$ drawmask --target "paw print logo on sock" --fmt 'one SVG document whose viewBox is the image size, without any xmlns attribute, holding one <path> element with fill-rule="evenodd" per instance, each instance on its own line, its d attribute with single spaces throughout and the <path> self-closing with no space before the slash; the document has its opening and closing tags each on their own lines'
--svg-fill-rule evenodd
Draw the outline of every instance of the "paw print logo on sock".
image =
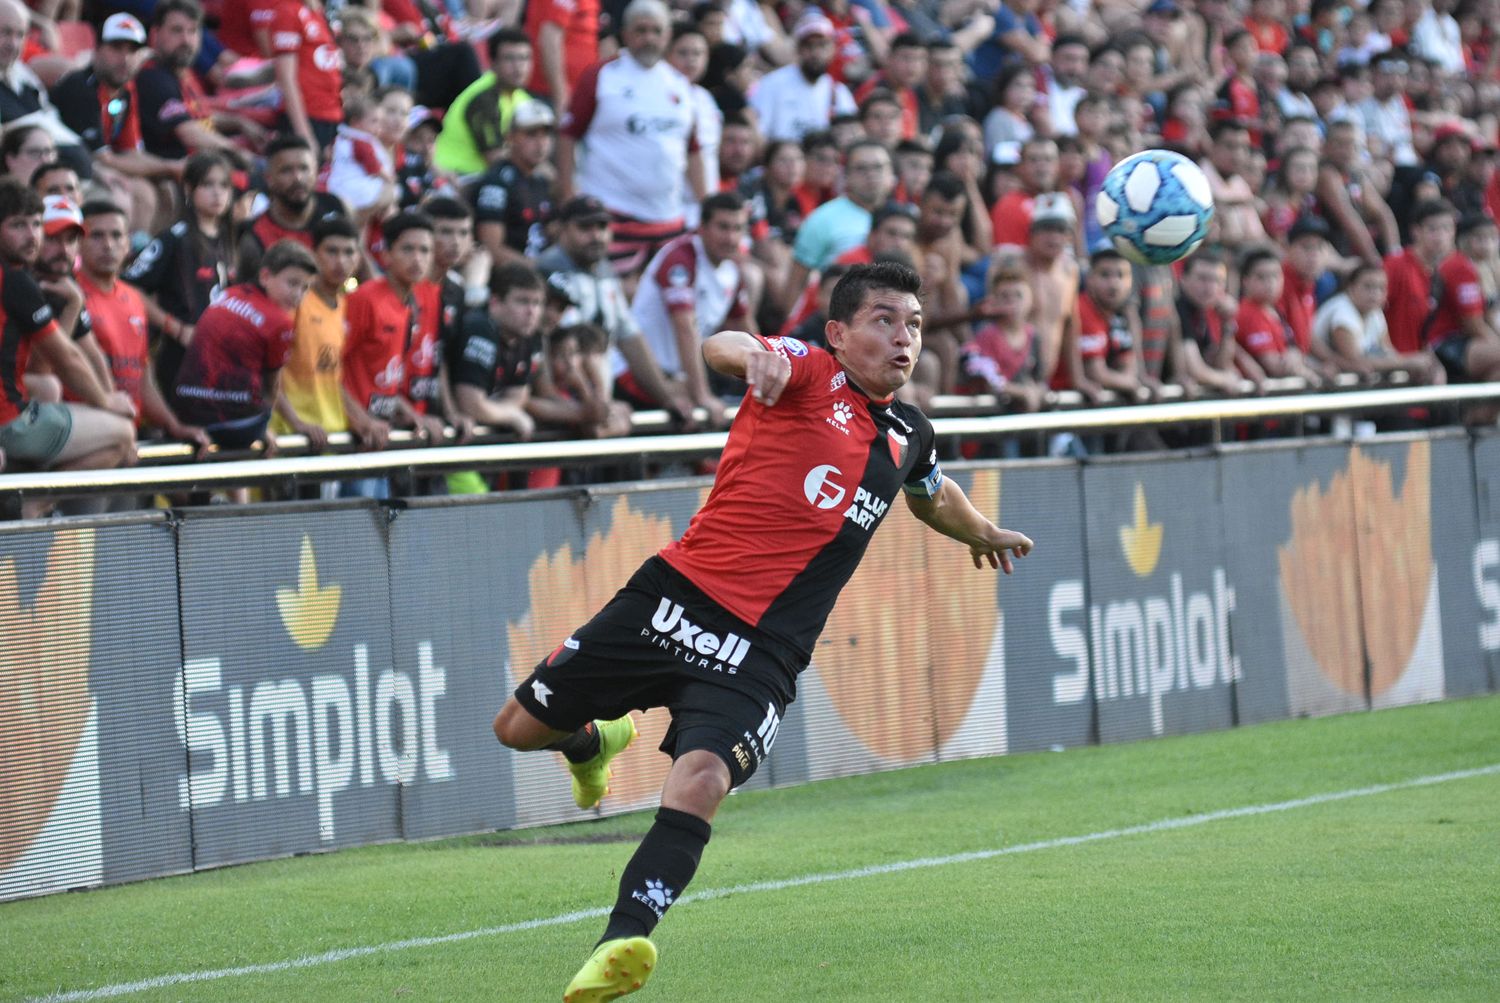
<svg viewBox="0 0 1500 1003">
<path fill-rule="evenodd" d="M 664 886 L 663 882 L 659 880 L 648 879 L 646 883 L 646 895 L 658 910 L 663 910 L 672 904 L 674 895 L 673 890 Z"/>
</svg>

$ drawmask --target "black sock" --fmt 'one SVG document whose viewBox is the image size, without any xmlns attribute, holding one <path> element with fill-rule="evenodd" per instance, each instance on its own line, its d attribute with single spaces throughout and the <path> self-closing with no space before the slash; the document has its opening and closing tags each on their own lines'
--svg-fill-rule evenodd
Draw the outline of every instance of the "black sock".
<svg viewBox="0 0 1500 1003">
<path fill-rule="evenodd" d="M 649 935 L 672 902 L 679 898 L 694 875 L 711 832 L 710 824 L 690 814 L 668 808 L 659 808 L 654 824 L 622 872 L 619 895 L 600 943 L 616 938 Z"/>
<path fill-rule="evenodd" d="M 570 763 L 583 763 L 595 757 L 600 752 L 600 738 L 598 728 L 594 722 L 589 722 L 576 732 L 545 747 L 546 749 L 561 752 Z"/>
</svg>

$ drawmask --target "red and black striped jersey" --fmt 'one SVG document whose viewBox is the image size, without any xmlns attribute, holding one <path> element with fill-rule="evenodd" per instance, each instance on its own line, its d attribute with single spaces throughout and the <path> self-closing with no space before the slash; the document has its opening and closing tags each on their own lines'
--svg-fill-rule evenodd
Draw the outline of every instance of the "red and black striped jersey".
<svg viewBox="0 0 1500 1003">
<path fill-rule="evenodd" d="M 57 329 L 52 310 L 32 276 L 20 268 L 6 267 L 0 270 L 0 426 L 15 419 L 26 404 L 23 376 L 26 370 L 31 348 L 35 341 Z"/>
<path fill-rule="evenodd" d="M 901 488 L 924 497 L 935 495 L 941 483 L 931 423 L 916 407 L 893 399 L 873 400 L 857 388 L 834 356 L 791 337 L 758 339 L 791 362 L 790 382 L 776 403 L 768 408 L 747 395 L 733 424 L 710 496 L 681 539 L 665 548 L 660 555 L 718 604 L 760 631 L 809 657 L 841 589 L 854 573 L 875 531 Z"/>
</svg>

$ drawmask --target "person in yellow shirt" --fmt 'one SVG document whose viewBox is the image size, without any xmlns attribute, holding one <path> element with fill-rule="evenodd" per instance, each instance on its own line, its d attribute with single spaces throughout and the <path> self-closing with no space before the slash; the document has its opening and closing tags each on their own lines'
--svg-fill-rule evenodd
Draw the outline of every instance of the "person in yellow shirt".
<svg viewBox="0 0 1500 1003">
<path fill-rule="evenodd" d="M 324 452 L 330 433 L 347 431 L 348 423 L 342 402 L 340 364 L 345 334 L 345 288 L 360 263 L 359 236 L 354 224 L 342 216 L 317 221 L 311 231 L 318 272 L 296 310 L 292 350 L 283 370 L 272 429 L 278 434 L 296 433 L 307 436 L 311 453 Z"/>
</svg>

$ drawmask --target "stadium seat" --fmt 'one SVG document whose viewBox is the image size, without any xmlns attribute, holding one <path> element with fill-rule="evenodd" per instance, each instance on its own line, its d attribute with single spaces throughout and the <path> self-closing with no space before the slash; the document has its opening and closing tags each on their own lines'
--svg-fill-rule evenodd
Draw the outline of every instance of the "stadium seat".
<svg viewBox="0 0 1500 1003">
<path fill-rule="evenodd" d="M 94 48 L 96 43 L 94 28 L 89 23 L 81 21 L 62 21 L 57 24 L 60 48 L 57 54 L 71 59 L 91 52 Z"/>
</svg>

